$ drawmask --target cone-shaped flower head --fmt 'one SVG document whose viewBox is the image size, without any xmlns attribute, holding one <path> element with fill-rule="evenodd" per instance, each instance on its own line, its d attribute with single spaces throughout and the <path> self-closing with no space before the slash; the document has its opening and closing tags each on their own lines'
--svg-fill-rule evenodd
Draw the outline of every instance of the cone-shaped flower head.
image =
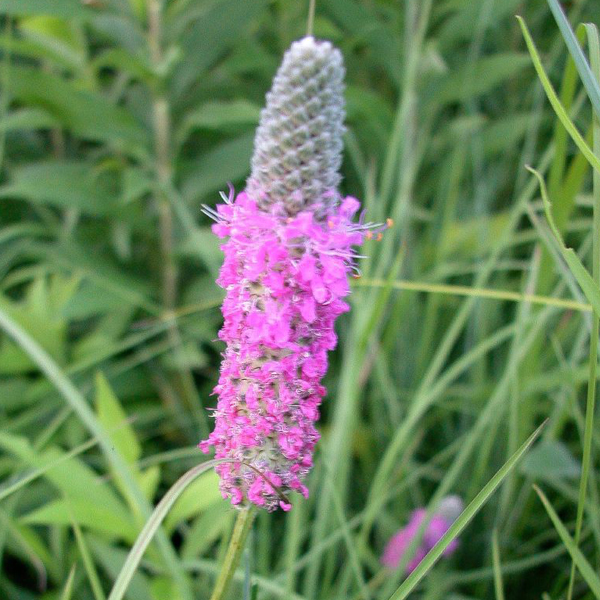
<svg viewBox="0 0 600 600">
<path fill-rule="evenodd" d="M 344 112 L 343 87 L 344 69 L 341 53 L 328 42 L 317 41 L 310 36 L 294 43 L 286 53 L 274 80 L 256 133 L 251 175 L 247 187 L 248 193 L 257 200 L 262 209 L 278 203 L 284 204 L 291 215 L 297 212 L 303 207 L 323 201 L 325 194 L 337 191 L 340 180 Z"/>
<path fill-rule="evenodd" d="M 216 458 L 227 459 L 217 466 L 223 497 L 229 497 L 234 505 L 255 504 L 269 510 L 290 508 L 286 494 L 293 490 L 308 494 L 303 481 L 312 465 L 312 454 L 319 435 L 314 426 L 325 390 L 320 382 L 327 369 L 327 352 L 336 346 L 335 319 L 350 307 L 342 300 L 349 292 L 348 277 L 356 257 L 352 247 L 361 243 L 368 225 L 351 222 L 360 205 L 353 197 L 341 198 L 337 192 L 343 127 L 342 62 L 340 53 L 329 44 L 309 37 L 293 44 L 277 74 L 257 131 L 251 175 L 246 190 L 234 198 L 232 193 L 216 211 L 204 208 L 217 222 L 212 230 L 227 241 L 222 247 L 225 257 L 217 283 L 227 291 L 223 306 L 224 324 L 218 336 L 227 344 L 216 391 L 218 398 L 215 429 L 200 446 L 205 452 L 214 445 Z"/>
</svg>

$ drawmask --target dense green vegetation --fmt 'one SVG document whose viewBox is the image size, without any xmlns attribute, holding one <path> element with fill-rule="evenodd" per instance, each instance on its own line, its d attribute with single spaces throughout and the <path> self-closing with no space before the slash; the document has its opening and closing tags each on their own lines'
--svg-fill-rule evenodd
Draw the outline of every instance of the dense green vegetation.
<svg viewBox="0 0 600 600">
<path fill-rule="evenodd" d="M 378 559 L 388 538 L 406 522 L 412 510 L 451 493 L 471 502 L 543 421 L 548 420 L 534 446 L 526 452 L 461 533 L 459 550 L 429 571 L 410 597 L 435 599 L 567 597 L 573 552 L 578 559 L 572 598 L 599 598 L 600 494 L 595 425 L 590 409 L 596 370 L 598 326 L 590 305 L 598 306 L 600 184 L 589 163 L 600 163 L 600 131 L 593 131 L 593 85 L 586 91 L 547 0 L 318 0 L 314 35 L 332 40 L 342 50 L 347 66 L 347 127 L 343 191 L 364 200 L 370 220 L 394 219 L 382 240 L 365 243 L 361 278 L 353 282 L 352 311 L 339 322 L 340 345 L 332 354 L 315 468 L 309 478 L 310 500 L 295 497 L 292 512 L 257 515 L 231 598 L 318 600 L 390 599 L 402 582 L 404 573 L 384 571 Z M 230 181 L 240 190 L 248 173 L 254 131 L 265 94 L 285 48 L 306 31 L 307 2 L 283 0 L 0 0 L 0 599 L 106 599 L 130 549 L 157 502 L 184 472 L 207 459 L 195 446 L 209 432 L 222 344 L 216 341 L 222 292 L 214 283 L 222 255 L 200 204 L 214 205 Z M 211 469 L 198 477 L 176 502 L 147 551 L 124 597 L 130 600 L 208 600 L 231 534 L 235 513 L 221 498 Z M 551 107 L 527 49 L 516 14 L 523 15 L 549 77 L 583 139 L 576 147 Z M 571 24 L 600 22 L 600 5 L 592 0 L 564 2 Z M 598 78 L 599 58 L 593 26 L 576 32 Z M 551 207 L 542 203 L 540 180 L 525 165 L 537 170 L 545 182 Z M 589 485 L 583 502 L 579 479 L 589 468 Z M 539 487 L 553 508 L 545 509 L 532 484 Z M 581 260 L 561 247 L 558 232 Z M 580 541 L 578 555 L 564 532 Z"/>
</svg>

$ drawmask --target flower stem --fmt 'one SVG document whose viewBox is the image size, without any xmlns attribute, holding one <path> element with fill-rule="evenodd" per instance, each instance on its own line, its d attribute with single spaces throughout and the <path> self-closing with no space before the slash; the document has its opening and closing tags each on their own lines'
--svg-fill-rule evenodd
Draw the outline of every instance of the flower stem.
<svg viewBox="0 0 600 600">
<path fill-rule="evenodd" d="M 307 24 L 307 36 L 312 36 L 313 34 L 316 0 L 310 0 L 309 9 L 308 19 Z"/>
<path fill-rule="evenodd" d="M 239 511 L 234 527 L 232 535 L 222 568 L 217 579 L 213 593 L 210 600 L 225 600 L 229 587 L 236 569 L 238 565 L 244 548 L 246 539 L 251 527 L 255 514 L 255 509 L 252 507 L 246 507 Z"/>
<path fill-rule="evenodd" d="M 162 272 L 162 306 L 166 318 L 170 325 L 167 331 L 167 336 L 173 351 L 181 358 L 179 362 L 185 363 L 185 353 L 182 347 L 182 340 L 174 312 L 177 304 L 178 278 L 178 268 L 174 253 L 174 221 L 171 204 L 164 190 L 172 184 L 173 172 L 171 108 L 162 83 L 152 91 L 152 106 L 155 160 L 155 169 L 157 180 L 156 204 L 159 222 L 159 232 Z M 163 0 L 148 0 L 148 42 L 152 64 L 155 70 L 159 71 L 164 60 L 164 53 L 162 43 L 163 32 L 162 23 Z M 182 366 L 178 371 L 177 376 L 180 392 L 189 410 L 194 412 L 202 437 L 208 435 L 208 427 L 194 383 L 192 373 L 188 367 Z"/>
</svg>

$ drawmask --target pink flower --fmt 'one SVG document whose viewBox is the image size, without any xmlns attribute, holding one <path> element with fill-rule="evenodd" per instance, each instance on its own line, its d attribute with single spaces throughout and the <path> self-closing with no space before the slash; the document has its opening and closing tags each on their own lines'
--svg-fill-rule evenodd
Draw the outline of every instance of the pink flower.
<svg viewBox="0 0 600 600">
<path fill-rule="evenodd" d="M 312 453 L 319 436 L 315 424 L 326 389 L 320 383 L 327 370 L 327 353 L 338 343 L 333 326 L 338 316 L 350 309 L 343 299 L 349 294 L 348 275 L 356 271 L 354 245 L 359 245 L 372 225 L 352 222 L 361 205 L 354 197 L 341 198 L 338 192 L 344 133 L 343 62 L 341 53 L 329 43 L 307 37 L 291 45 L 274 80 L 256 133 L 251 173 L 243 193 L 227 198 L 215 209 L 204 207 L 204 212 L 216 221 L 212 231 L 223 240 L 224 261 L 217 282 L 227 292 L 222 307 L 224 322 L 218 336 L 226 345 L 216 392 L 215 429 L 199 446 L 206 453 L 214 446 L 216 458 L 227 459 L 217 466 L 222 494 L 236 506 L 252 503 L 270 510 L 292 508 L 286 494 L 293 490 L 306 496 L 309 492 L 303 482 L 312 464 Z"/>
<path fill-rule="evenodd" d="M 269 510 L 290 508 L 286 493 L 292 490 L 309 493 L 302 483 L 312 464 L 312 453 L 319 436 L 314 424 L 319 415 L 318 407 L 327 390 L 319 384 L 327 369 L 327 352 L 336 346 L 334 324 L 337 317 L 349 308 L 341 299 L 350 293 L 347 278 L 354 268 L 355 255 L 352 246 L 361 241 L 369 226 L 351 222 L 360 205 L 355 199 L 328 199 L 328 203 L 309 205 L 292 217 L 279 203 L 268 209 L 261 207 L 244 191 L 234 201 L 232 197 L 210 214 L 216 219 L 215 233 L 229 238 L 222 247 L 225 257 L 217 283 L 227 291 L 223 306 L 224 323 L 218 337 L 227 344 L 215 393 L 218 397 L 214 432 L 200 446 L 205 453 L 213 445 L 216 458 L 231 459 L 217 466 L 222 494 L 237 506 L 248 501 Z"/>
<path fill-rule="evenodd" d="M 422 533 L 422 537 L 419 544 L 415 547 L 405 567 L 406 574 L 411 573 L 447 531 L 458 516 L 462 512 L 463 504 L 461 499 L 457 496 L 448 496 L 441 501 L 438 511 L 434 514 Z M 425 508 L 419 508 L 412 513 L 408 524 L 397 532 L 388 542 L 381 559 L 382 564 L 391 569 L 397 569 L 405 558 L 406 554 L 419 532 L 426 516 Z M 444 556 L 450 556 L 458 546 L 458 540 L 454 539 L 444 551 Z"/>
</svg>

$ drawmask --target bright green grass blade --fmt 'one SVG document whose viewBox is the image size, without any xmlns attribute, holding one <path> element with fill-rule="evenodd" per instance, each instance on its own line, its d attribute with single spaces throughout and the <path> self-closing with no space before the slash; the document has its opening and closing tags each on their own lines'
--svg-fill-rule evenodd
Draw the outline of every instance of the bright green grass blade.
<svg viewBox="0 0 600 600">
<path fill-rule="evenodd" d="M 472 519 L 485 504 L 498 487 L 537 438 L 546 422 L 536 429 L 526 441 L 500 469 L 475 497 L 441 539 L 400 586 L 389 600 L 402 600 L 409 595 L 441 556 L 451 542 L 458 537 Z"/>
<path fill-rule="evenodd" d="M 533 487 L 540 498 L 552 522 L 560 537 L 584 579 L 589 586 L 592 592 L 596 598 L 600 599 L 600 579 L 582 553 L 577 547 L 573 539 L 570 535 L 543 492 L 536 486 Z"/>
<path fill-rule="evenodd" d="M 76 566 L 77 565 L 73 564 L 66 582 L 61 595 L 60 600 L 71 600 L 72 596 L 74 578 L 76 571 Z"/>
<path fill-rule="evenodd" d="M 581 261 L 573 249 L 566 247 L 561 234 L 555 223 L 552 213 L 552 206 L 548 196 L 545 184 L 543 178 L 540 173 L 530 167 L 526 168 L 535 175 L 539 182 L 541 192 L 546 216 L 559 248 L 561 254 L 578 283 L 594 310 L 596 315 L 600 315 L 600 288 L 586 269 Z"/>
<path fill-rule="evenodd" d="M 392 283 L 378 279 L 361 278 L 352 283 L 357 287 L 381 287 L 390 286 L 394 289 L 400 290 L 438 294 L 464 296 L 502 301 L 520 302 L 550 306 L 554 306 L 566 309 L 587 312 L 591 311 L 591 306 L 577 301 L 525 293 L 508 290 L 499 290 L 487 288 L 478 288 L 448 284 L 439 284 L 417 281 L 397 280 Z"/>
<path fill-rule="evenodd" d="M 596 388 L 596 380 L 598 349 L 598 339 L 600 328 L 598 313 L 595 313 L 593 321 L 590 340 L 589 361 L 589 375 L 587 393 L 583 447 L 582 470 L 579 489 L 574 545 L 578 547 L 580 540 L 583 522 L 590 470 L 592 466 L 592 451 Z M 600 285 L 600 241 L 598 237 L 600 233 L 600 174 L 594 170 L 593 177 L 593 236 L 592 263 L 593 279 L 596 285 Z M 586 24 L 585 29 L 588 40 L 591 64 L 597 74 L 600 68 L 600 42 L 596 25 Z M 593 115 L 593 147 L 596 154 L 600 154 L 600 124 L 598 116 Z M 575 563 L 574 560 L 571 569 L 567 596 L 567 600 L 572 598 L 575 575 Z"/>
<path fill-rule="evenodd" d="M 42 467 L 38 468 L 24 476 L 20 479 L 12 484 L 9 485 L 0 490 L 0 502 L 34 480 L 40 477 L 53 468 L 61 463 L 66 461 L 84 452 L 98 443 L 98 439 L 91 439 L 63 455 L 58 459 Z"/>
<path fill-rule="evenodd" d="M 492 537 L 492 552 L 493 562 L 494 582 L 495 596 L 496 600 L 505 600 L 504 589 L 502 577 L 502 569 L 497 531 L 495 528 Z"/>
<path fill-rule="evenodd" d="M 80 527 L 71 513 L 71 517 L 73 529 L 77 543 L 81 556 L 95 600 L 106 600 L 95 565 L 92 559 Z"/>
<path fill-rule="evenodd" d="M 161 500 L 146 523 L 129 553 L 107 600 L 122 600 L 129 584 L 147 548 L 173 504 L 190 484 L 204 472 L 223 461 L 217 460 L 212 460 L 195 466 L 178 479 Z"/>
<path fill-rule="evenodd" d="M 556 93 L 544 69 L 538 52 L 525 22 L 520 16 L 516 16 L 520 25 L 530 54 L 536 71 L 548 98 L 556 114 L 575 143 L 582 153 L 593 167 L 600 172 L 600 160 L 593 152 L 571 120 Z"/>
<path fill-rule="evenodd" d="M 548 0 L 549 6 L 560 29 L 563 38 L 576 65 L 578 71 L 593 107 L 596 114 L 600 119 L 600 87 L 597 80 L 592 71 L 588 62 L 564 13 L 557 0 Z"/>
<path fill-rule="evenodd" d="M 331 497 L 334 510 L 338 519 L 348 554 L 351 568 L 362 596 L 363 600 L 371 600 L 372 596 L 366 584 L 357 552 L 357 544 L 351 533 L 341 500 L 333 482 L 335 479 L 332 472 L 329 477 L 328 482 L 331 488 Z M 325 464 L 326 469 L 328 464 Z"/>
<path fill-rule="evenodd" d="M 99 422 L 84 397 L 45 350 L 16 322 L 4 311 L 0 309 L 0 328 L 19 345 L 60 392 L 86 427 L 98 441 L 107 459 L 111 462 L 115 472 L 119 474 L 135 500 L 145 518 L 149 518 L 151 513 L 150 503 L 146 499 L 134 478 L 133 474 L 121 455 L 114 451 L 109 435 Z M 164 532 L 159 531 L 157 542 L 165 561 L 185 600 L 192 600 L 192 595 L 190 584 L 178 561 L 174 550 Z"/>
</svg>

